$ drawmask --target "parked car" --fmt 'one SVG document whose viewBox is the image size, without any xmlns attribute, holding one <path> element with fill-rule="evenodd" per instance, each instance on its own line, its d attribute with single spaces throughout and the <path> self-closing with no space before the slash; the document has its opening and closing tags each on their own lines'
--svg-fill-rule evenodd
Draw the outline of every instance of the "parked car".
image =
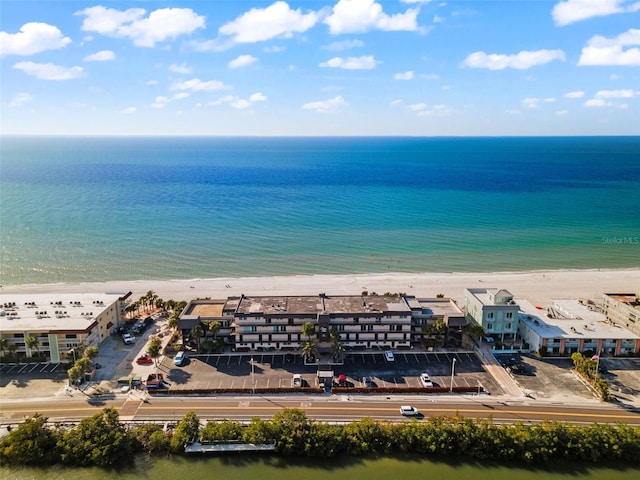
<svg viewBox="0 0 640 480">
<path fill-rule="evenodd" d="M 385 351 L 384 353 L 386 361 L 392 362 L 395 360 L 394 355 L 392 351 Z"/>
<path fill-rule="evenodd" d="M 406 406 L 406 405 L 400 407 L 400 411 L 401 415 L 406 416 L 417 416 L 420 414 L 419 413 L 418 409 L 412 406 Z"/>
<path fill-rule="evenodd" d="M 147 355 L 141 355 L 136 361 L 137 364 L 151 364 L 153 363 L 153 359 Z"/>
<path fill-rule="evenodd" d="M 135 337 L 132 335 L 128 333 L 124 333 L 122 336 L 123 340 L 125 344 L 131 344 L 135 343 Z"/>
<path fill-rule="evenodd" d="M 420 381 L 424 388 L 425 387 L 433 387 L 434 385 L 428 373 L 422 373 L 420 376 Z"/>
<path fill-rule="evenodd" d="M 181 366 L 183 363 L 186 357 L 186 355 L 185 351 L 179 351 L 176 355 L 174 359 L 174 364 L 177 366 Z"/>
<path fill-rule="evenodd" d="M 292 387 L 296 388 L 297 387 L 302 387 L 302 378 L 300 374 L 294 374 L 292 380 Z"/>
<path fill-rule="evenodd" d="M 373 387 L 373 383 L 371 378 L 366 376 L 362 378 L 363 387 L 364 386 L 365 388 L 369 388 Z"/>
</svg>

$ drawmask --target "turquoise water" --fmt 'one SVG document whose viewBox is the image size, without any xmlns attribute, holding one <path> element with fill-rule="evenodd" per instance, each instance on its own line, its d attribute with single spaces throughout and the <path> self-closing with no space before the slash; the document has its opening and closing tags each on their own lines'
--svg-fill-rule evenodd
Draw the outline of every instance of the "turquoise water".
<svg viewBox="0 0 640 480">
<path fill-rule="evenodd" d="M 568 268 L 640 267 L 640 137 L 552 138 L 240 138 L 2 137 L 0 147 L 0 284 L 5 284 L 323 273 L 493 271 Z"/>
<path fill-rule="evenodd" d="M 140 457 L 134 466 L 115 471 L 107 471 L 94 468 L 75 469 L 56 467 L 47 469 L 27 468 L 0 469 L 5 478 L 15 480 L 127 480 L 132 479 L 173 480 L 181 478 L 198 479 L 251 480 L 365 480 L 425 479 L 436 480 L 465 480 L 469 479 L 512 480 L 561 480 L 579 478 L 586 480 L 625 480 L 636 478 L 640 473 L 637 468 L 617 467 L 597 467 L 559 462 L 545 465 L 517 465 L 505 466 L 483 463 L 448 460 L 439 462 L 417 457 L 401 459 L 397 458 L 385 458 L 369 459 L 351 458 L 320 460 L 262 457 L 230 456 L 232 457 L 182 458 L 152 460 Z"/>
</svg>

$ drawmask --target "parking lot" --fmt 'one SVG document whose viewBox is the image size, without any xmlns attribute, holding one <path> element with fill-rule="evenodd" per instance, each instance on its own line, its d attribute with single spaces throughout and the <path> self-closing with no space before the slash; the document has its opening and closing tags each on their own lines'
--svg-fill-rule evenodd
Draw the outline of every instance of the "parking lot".
<svg viewBox="0 0 640 480">
<path fill-rule="evenodd" d="M 520 387 L 535 398 L 557 401 L 574 401 L 579 398 L 592 399 L 596 397 L 593 390 L 587 386 L 585 381 L 572 371 L 573 361 L 567 358 L 543 358 L 527 355 L 503 354 L 495 357 L 506 367 L 514 361 L 523 367 L 525 372 L 511 375 Z M 638 404 L 640 397 L 640 359 L 632 358 L 609 358 L 600 360 L 600 367 L 607 372 L 602 374 L 602 378 L 609 382 L 610 393 L 621 403 Z"/>
<path fill-rule="evenodd" d="M 253 355 L 190 355 L 181 367 L 175 366 L 171 358 L 165 358 L 159 367 L 169 388 L 181 389 L 282 388 L 291 387 L 293 374 L 301 374 L 304 386 L 317 386 L 317 365 L 306 365 L 300 355 L 277 353 L 257 353 Z M 436 386 L 451 386 L 452 367 L 455 358 L 453 385 L 475 388 L 479 386 L 496 395 L 502 395 L 502 391 L 491 375 L 486 371 L 477 355 L 473 352 L 451 353 L 395 352 L 394 362 L 387 361 L 382 353 L 348 353 L 343 365 L 331 365 L 335 382 L 340 374 L 347 376 L 347 387 L 363 387 L 363 377 L 371 378 L 373 387 L 420 387 L 419 374 L 428 372 Z"/>
</svg>

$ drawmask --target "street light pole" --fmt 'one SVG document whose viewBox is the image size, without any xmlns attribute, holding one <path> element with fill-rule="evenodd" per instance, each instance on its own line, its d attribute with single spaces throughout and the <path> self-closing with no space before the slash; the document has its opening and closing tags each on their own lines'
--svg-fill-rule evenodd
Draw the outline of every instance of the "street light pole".
<svg viewBox="0 0 640 480">
<path fill-rule="evenodd" d="M 455 369 L 456 358 L 453 358 L 452 364 L 451 377 L 450 393 L 454 392 L 453 391 L 453 385 Z"/>
<path fill-rule="evenodd" d="M 252 393 L 255 394 L 255 390 L 254 371 L 254 360 L 252 355 L 251 358 L 251 377 L 252 389 Z"/>
</svg>

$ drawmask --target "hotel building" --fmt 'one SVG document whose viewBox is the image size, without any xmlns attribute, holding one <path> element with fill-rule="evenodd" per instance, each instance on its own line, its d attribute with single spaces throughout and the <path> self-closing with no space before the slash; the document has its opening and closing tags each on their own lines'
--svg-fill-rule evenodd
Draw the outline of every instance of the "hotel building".
<svg viewBox="0 0 640 480">
<path fill-rule="evenodd" d="M 547 311 L 541 311 L 525 300 L 517 299 L 521 309 L 519 316 L 519 334 L 529 345 L 530 351 L 537 352 L 544 347 L 549 354 L 568 356 L 575 352 L 591 352 L 608 354 L 614 356 L 637 354 L 640 350 L 640 336 L 610 321 L 601 313 L 595 311 L 577 300 L 553 300 Z"/>
<path fill-rule="evenodd" d="M 34 356 L 45 357 L 48 361 L 57 362 L 67 359 L 69 351 L 81 344 L 88 346 L 99 346 L 119 325 L 124 317 L 124 307 L 131 292 L 125 295 L 119 294 L 17 294 L 0 294 L 0 336 L 3 340 L 3 348 L 0 355 L 5 356 L 10 355 L 15 358 L 26 358 Z M 37 340 L 36 346 L 30 349 L 25 341 L 30 336 Z"/>
</svg>

